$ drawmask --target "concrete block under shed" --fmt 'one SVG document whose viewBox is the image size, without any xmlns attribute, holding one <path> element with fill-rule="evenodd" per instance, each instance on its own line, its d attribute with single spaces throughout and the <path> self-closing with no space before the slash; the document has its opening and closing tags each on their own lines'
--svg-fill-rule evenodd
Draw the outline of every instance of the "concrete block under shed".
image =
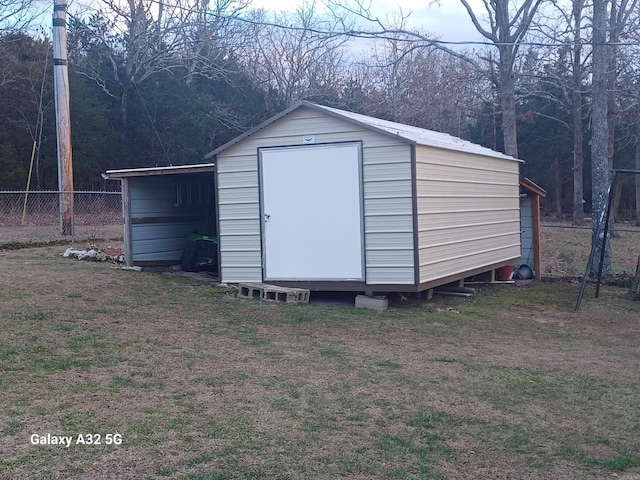
<svg viewBox="0 0 640 480">
<path fill-rule="evenodd" d="M 239 286 L 238 297 L 245 298 L 249 298 L 262 299 L 263 295 L 263 288 L 259 285 L 247 283 L 241 283 Z"/>
<path fill-rule="evenodd" d="M 309 303 L 310 291 L 306 289 L 281 287 L 262 283 L 241 283 L 239 286 L 238 297 L 251 299 L 252 298 L 268 301 L 284 302 L 289 303 Z"/>
<path fill-rule="evenodd" d="M 268 285 L 265 285 L 264 290 L 263 300 L 272 301 L 277 301 L 289 303 L 309 303 L 310 290 L 294 288 L 276 287 Z"/>
<path fill-rule="evenodd" d="M 374 297 L 370 297 L 363 295 L 357 295 L 355 301 L 355 308 L 366 308 L 382 312 L 388 310 L 388 299 L 383 296 Z"/>
</svg>

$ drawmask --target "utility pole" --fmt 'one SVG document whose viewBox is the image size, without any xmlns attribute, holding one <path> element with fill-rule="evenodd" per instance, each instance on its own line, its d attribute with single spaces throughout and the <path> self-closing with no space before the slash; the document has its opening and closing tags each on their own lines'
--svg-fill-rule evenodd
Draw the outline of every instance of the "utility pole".
<svg viewBox="0 0 640 480">
<path fill-rule="evenodd" d="M 71 136 L 69 87 L 67 59 L 66 0 L 54 0 L 53 27 L 53 56 L 57 143 L 58 169 L 58 179 L 60 195 L 60 227 L 63 235 L 73 235 L 73 178 Z"/>
</svg>

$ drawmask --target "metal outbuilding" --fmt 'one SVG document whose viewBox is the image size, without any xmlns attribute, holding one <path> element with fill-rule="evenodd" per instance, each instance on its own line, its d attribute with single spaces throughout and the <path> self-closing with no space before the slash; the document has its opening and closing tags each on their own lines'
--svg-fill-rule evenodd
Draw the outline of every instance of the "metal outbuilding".
<svg viewBox="0 0 640 480">
<path fill-rule="evenodd" d="M 206 155 L 210 164 L 186 167 L 169 167 L 163 172 L 146 169 L 107 172 L 107 178 L 122 178 L 129 227 L 125 228 L 125 244 L 130 250 L 130 262 L 178 260 L 178 235 L 186 234 L 190 221 L 177 222 L 180 215 L 193 217 L 191 226 L 200 233 L 218 235 L 220 276 L 223 283 L 260 282 L 313 289 L 374 292 L 419 291 L 520 262 L 520 219 L 519 160 L 453 136 L 302 101 Z M 200 207 L 179 204 L 179 178 L 188 174 L 183 184 L 209 182 L 216 194 Z M 161 248 L 164 232 L 172 232 L 173 247 Z M 153 207 L 156 194 L 162 199 L 164 208 Z M 144 232 L 140 226 L 153 224 L 157 228 Z M 215 212 L 215 226 L 209 220 Z"/>
<path fill-rule="evenodd" d="M 541 187 L 528 178 L 524 177 L 520 181 L 521 196 L 520 205 L 521 231 L 521 265 L 526 265 L 531 268 L 534 273 L 537 280 L 541 280 L 541 256 L 540 241 L 541 231 L 540 202 L 541 198 L 545 198 L 547 192 Z"/>
<path fill-rule="evenodd" d="M 215 208 L 214 173 L 215 168 L 213 164 L 110 170 L 103 174 L 103 178 L 120 180 L 123 200 L 124 235 L 123 252 L 128 265 L 145 265 L 174 264 L 179 263 L 182 252 L 188 243 L 188 233 L 215 234 L 216 225 Z"/>
<path fill-rule="evenodd" d="M 419 291 L 520 261 L 519 160 L 449 135 L 309 103 L 302 101 L 205 156 L 215 162 L 221 280 L 227 282 L 264 282 L 323 290 L 392 291 Z"/>
</svg>

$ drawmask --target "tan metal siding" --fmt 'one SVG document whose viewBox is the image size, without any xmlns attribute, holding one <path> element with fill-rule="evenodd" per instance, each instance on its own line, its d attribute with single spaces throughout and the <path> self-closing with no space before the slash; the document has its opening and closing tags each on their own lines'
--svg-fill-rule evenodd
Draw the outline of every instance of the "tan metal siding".
<svg viewBox="0 0 640 480">
<path fill-rule="evenodd" d="M 500 258 L 508 257 L 506 259 L 517 258 L 520 254 L 519 244 L 508 249 L 504 249 L 496 251 L 478 252 L 463 252 L 445 260 L 430 262 L 420 266 L 420 270 L 421 282 L 426 282 L 464 273 L 470 271 L 470 265 L 477 265 L 482 266 L 495 264 L 501 261 Z"/>
<path fill-rule="evenodd" d="M 262 282 L 260 227 L 259 189 L 257 159 L 255 154 L 249 155 L 229 157 L 222 155 L 216 161 L 217 175 L 221 278 L 223 282 L 235 283 L 251 281 Z"/>
<path fill-rule="evenodd" d="M 367 271 L 367 278 L 366 283 L 373 286 L 378 285 L 413 285 L 415 282 L 413 278 L 409 279 L 409 269 L 413 277 L 413 266 L 403 269 L 396 266 L 391 267 L 377 266 L 370 266 Z"/>
<path fill-rule="evenodd" d="M 365 200 L 370 199 L 401 198 L 407 198 L 407 191 L 410 199 L 411 196 L 411 180 L 392 181 L 394 180 L 384 181 L 378 180 L 380 181 L 365 181 L 364 188 Z"/>
<path fill-rule="evenodd" d="M 453 195 L 461 197 L 492 198 L 507 198 L 511 199 L 513 194 L 513 185 L 506 183 L 488 183 L 464 181 L 432 179 L 425 179 L 424 176 L 421 180 L 421 187 L 423 194 L 432 197 L 447 197 Z"/>
<path fill-rule="evenodd" d="M 253 282 L 262 282 L 262 273 L 261 268 L 256 269 L 255 265 L 249 266 L 244 266 L 230 265 L 226 261 L 227 265 L 223 267 L 221 265 L 221 277 L 224 282 L 230 283 Z M 221 252 L 221 257 L 225 257 L 224 256 Z"/>
<path fill-rule="evenodd" d="M 495 172 L 504 172 L 511 173 L 514 166 L 518 166 L 519 162 L 512 160 L 492 157 L 432 147 L 422 145 L 416 148 L 418 156 L 423 158 L 428 157 L 429 162 L 419 162 L 417 166 L 419 167 L 420 163 L 431 165 L 427 167 L 430 172 L 436 166 L 445 167 L 445 170 L 455 175 L 459 175 L 461 170 L 476 172 L 478 171 Z"/>
<path fill-rule="evenodd" d="M 392 267 L 400 265 L 406 267 L 412 267 L 414 259 L 413 254 L 413 250 L 369 250 L 368 255 L 369 261 L 381 267 Z"/>
<path fill-rule="evenodd" d="M 371 215 L 365 218 L 365 227 L 368 234 L 383 233 L 413 233 L 413 215 L 407 215 L 385 216 L 386 215 L 376 216 Z"/>
<path fill-rule="evenodd" d="M 239 186 L 246 187 L 250 186 L 253 187 L 258 187 L 257 179 L 256 174 L 256 168 L 249 170 L 235 171 L 218 173 L 224 177 L 224 188 L 234 188 Z"/>
<path fill-rule="evenodd" d="M 260 251 L 261 238 L 259 234 L 255 235 L 226 235 L 220 238 L 220 249 L 226 251 Z"/>
<path fill-rule="evenodd" d="M 382 251 L 409 250 L 409 241 L 411 241 L 411 251 L 413 251 L 412 244 L 413 246 L 413 233 L 411 232 L 404 233 L 392 232 L 386 233 L 369 233 L 367 237 L 367 250 L 370 251 L 375 250 Z"/>
<path fill-rule="evenodd" d="M 304 136 L 313 135 L 315 144 L 338 142 L 346 142 L 359 140 L 363 141 L 364 146 L 370 148 L 396 146 L 406 146 L 406 143 L 346 121 L 341 120 L 326 114 L 306 108 L 300 108 L 241 141 L 237 144 L 230 147 L 219 155 L 217 159 L 233 156 L 255 156 L 257 148 L 296 145 L 302 145 Z"/>
<path fill-rule="evenodd" d="M 366 280 L 368 284 L 414 284 L 413 220 L 410 146 L 404 142 L 309 108 L 300 108 L 220 153 L 216 160 L 218 175 L 222 280 L 227 282 L 260 281 L 262 275 L 260 253 L 260 219 L 257 152 L 259 148 L 303 144 L 303 136 L 314 135 L 315 144 L 349 141 L 362 141 L 364 196 Z M 239 252 L 246 252 L 248 260 L 239 265 Z"/>
<path fill-rule="evenodd" d="M 255 201 L 250 203 L 231 203 L 221 204 L 219 207 L 219 219 L 224 221 L 233 220 L 256 219 L 258 218 L 255 206 Z"/>
<path fill-rule="evenodd" d="M 232 155 L 225 152 L 219 158 L 233 158 L 232 162 L 226 161 L 221 163 L 217 163 L 216 166 L 218 174 L 224 173 L 245 172 L 249 171 L 252 172 L 257 171 L 257 167 L 255 154 L 241 155 Z"/>
<path fill-rule="evenodd" d="M 506 197 L 469 195 L 468 196 L 452 195 L 451 196 L 422 194 L 418 193 L 418 209 L 419 215 L 430 215 L 436 213 L 443 213 L 453 215 L 468 212 L 482 212 L 486 214 L 503 211 L 517 212 L 519 208 L 518 198 L 504 198 Z M 450 224 L 455 225 L 457 221 Z M 419 188 L 420 182 L 417 183 Z"/>
<path fill-rule="evenodd" d="M 519 163 L 513 161 L 423 146 L 416 146 L 416 179 L 418 214 L 419 274 L 421 283 L 435 280 L 517 258 L 520 254 L 519 183 Z"/>
<path fill-rule="evenodd" d="M 469 210 L 456 213 L 456 217 L 460 225 L 493 225 L 494 223 L 513 222 L 513 208 L 508 208 L 503 210 L 487 209 L 483 210 L 477 209 Z M 423 227 L 428 229 L 444 228 L 448 228 L 452 225 L 450 218 L 451 214 L 448 210 L 443 212 L 423 213 L 418 215 L 418 223 L 424 225 L 428 222 L 428 227 Z"/>
<path fill-rule="evenodd" d="M 411 161 L 411 147 L 407 145 L 389 147 L 365 148 L 363 161 L 366 253 L 366 281 L 368 285 L 383 284 L 406 284 L 413 285 L 415 281 L 415 262 L 413 238 L 413 219 Z"/>
<path fill-rule="evenodd" d="M 217 176 L 221 184 L 218 188 L 218 196 L 220 204 L 251 203 L 258 204 L 259 192 L 258 186 L 253 184 L 245 185 L 240 184 L 230 185 L 227 181 L 225 174 Z M 254 174 L 257 176 L 257 169 Z"/>
<path fill-rule="evenodd" d="M 420 248 L 423 249 L 439 245 L 452 243 L 463 244 L 481 239 L 514 234 L 519 234 L 519 222 L 510 220 L 501 222 L 494 222 L 483 224 L 473 223 L 466 225 L 461 225 L 442 227 L 426 228 L 421 232 L 420 239 Z"/>
<path fill-rule="evenodd" d="M 243 219 L 241 220 L 230 220 L 220 221 L 220 230 L 226 232 L 222 235 L 229 235 L 233 236 L 236 235 L 240 236 L 247 235 L 260 235 L 260 231 L 256 232 L 256 223 L 259 223 L 258 220 L 252 220 Z"/>
<path fill-rule="evenodd" d="M 365 199 L 365 216 L 380 215 L 390 216 L 397 215 L 405 215 L 412 212 L 412 201 L 411 194 L 398 197 L 370 197 L 369 199 Z"/>
</svg>

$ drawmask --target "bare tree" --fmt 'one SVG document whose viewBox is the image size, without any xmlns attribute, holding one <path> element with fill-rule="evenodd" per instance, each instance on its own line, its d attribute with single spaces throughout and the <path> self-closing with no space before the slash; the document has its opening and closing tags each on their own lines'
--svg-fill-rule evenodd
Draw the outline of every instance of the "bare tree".
<svg viewBox="0 0 640 480">
<path fill-rule="evenodd" d="M 638 0 L 610 0 L 608 35 L 608 59 L 609 63 L 607 73 L 607 89 L 608 121 L 609 134 L 608 145 L 608 155 L 610 167 L 613 167 L 614 150 L 615 142 L 615 130 L 617 123 L 617 96 L 618 92 L 619 58 L 619 50 L 620 48 L 618 44 L 628 25 L 630 17 L 636 10 L 638 4 Z"/>
<path fill-rule="evenodd" d="M 584 199 L 583 176 L 583 143 L 584 139 L 583 130 L 583 70 L 582 47 L 582 22 L 585 0 L 572 0 L 572 7 L 571 16 L 573 32 L 572 79 L 572 107 L 573 129 L 573 207 L 572 216 L 574 225 L 579 226 L 584 225 Z"/>
<path fill-rule="evenodd" d="M 18 32 L 26 32 L 34 20 L 40 13 L 35 7 L 35 0 L 0 0 L 0 49 L 4 48 L 8 42 L 15 41 L 16 38 L 11 35 Z M 12 81 L 13 80 L 11 72 L 6 68 L 6 64 L 0 67 L 0 87 Z"/>
<path fill-rule="evenodd" d="M 375 41 L 376 47 L 372 55 L 361 61 L 371 72 L 370 77 L 376 79 L 373 84 L 371 98 L 373 102 L 364 113 L 459 136 L 464 135 L 475 120 L 483 102 L 490 102 L 491 86 L 486 76 L 464 60 L 450 55 L 434 47 L 426 47 L 416 48 L 409 42 L 388 39 Z"/>
<path fill-rule="evenodd" d="M 139 84 L 158 72 L 184 70 L 190 77 L 196 72 L 210 77 L 224 75 L 220 60 L 227 57 L 231 38 L 230 24 L 248 4 L 243 0 L 216 0 L 211 4 L 205 0 L 199 0 L 194 3 L 181 0 L 159 3 L 154 0 L 128 0 L 121 2 L 114 0 L 101 0 L 102 10 L 97 11 L 86 20 L 77 18 L 72 21 L 71 56 L 77 72 L 96 81 L 105 93 L 119 102 L 121 122 L 124 134 L 126 130 L 129 101 Z"/>
<path fill-rule="evenodd" d="M 585 87 L 584 82 L 586 74 L 585 58 L 590 52 L 585 52 L 584 43 L 585 28 L 584 24 L 585 10 L 585 0 L 572 0 L 569 4 L 557 0 L 553 0 L 553 5 L 560 14 L 560 25 L 549 25 L 550 28 L 543 29 L 546 39 L 556 42 L 564 42 L 573 44 L 566 47 L 568 55 L 570 48 L 570 69 L 568 82 L 565 78 L 558 78 L 558 85 L 562 85 L 562 89 L 565 94 L 562 101 L 571 112 L 573 137 L 573 196 L 572 219 L 574 225 L 579 226 L 584 224 L 584 195 L 583 174 L 584 154 L 583 149 L 584 135 L 583 122 L 585 117 L 584 96 Z M 561 50 L 566 50 L 563 46 Z"/>
<path fill-rule="evenodd" d="M 539 7 L 545 0 L 483 0 L 484 12 L 475 11 L 468 0 L 460 0 L 478 32 L 494 44 L 498 51 L 496 83 L 499 89 L 505 153 L 514 157 L 518 156 L 515 104 L 516 106 L 515 91 L 516 77 L 514 71 L 514 65 L 519 49 L 519 43 L 523 40 Z M 375 25 L 377 29 L 369 31 L 351 31 L 346 33 L 382 38 L 392 38 L 399 35 L 408 36 L 407 40 L 413 43 L 415 48 L 434 46 L 455 56 L 462 57 L 480 69 L 477 60 L 457 51 L 449 49 L 436 39 L 417 31 L 393 28 L 372 14 L 362 0 L 334 0 L 329 2 L 335 12 L 343 11 L 357 15 Z"/>
<path fill-rule="evenodd" d="M 485 13 L 488 23 L 488 29 L 484 24 L 479 13 L 474 11 L 468 0 L 460 0 L 479 33 L 496 45 L 498 52 L 498 85 L 502 115 L 505 154 L 518 157 L 516 118 L 515 80 L 514 63 L 519 49 L 519 45 L 526 33 L 539 7 L 543 0 L 523 0 L 515 3 L 510 0 L 498 0 L 484 1 Z"/>
<path fill-rule="evenodd" d="M 635 222 L 637 226 L 640 226 L 640 175 L 635 175 L 635 204 L 636 206 L 635 211 L 635 215 L 636 219 Z M 635 169 L 640 171 L 640 121 L 638 121 L 636 125 L 637 129 L 636 141 L 635 150 Z M 639 120 L 640 118 L 640 105 L 636 105 L 636 109 Z"/>
<path fill-rule="evenodd" d="M 25 31 L 39 13 L 35 8 L 35 0 L 0 0 L 0 42 L 3 34 L 19 31 Z"/>
<path fill-rule="evenodd" d="M 243 51 L 244 64 L 259 86 L 274 93 L 276 97 L 272 101 L 286 105 L 303 98 L 320 98 L 339 85 L 345 77 L 345 67 L 348 62 L 345 48 L 348 38 L 340 35 L 336 32 L 336 20 L 320 17 L 316 12 L 315 1 L 301 5 L 294 14 L 283 13 L 278 14 L 262 11 L 255 11 L 252 16 L 253 34 L 251 43 Z"/>
<path fill-rule="evenodd" d="M 229 64 L 228 60 L 230 53 L 247 43 L 250 39 L 250 31 L 246 24 L 238 21 L 239 17 L 250 7 L 250 0 L 216 0 L 212 3 L 208 0 L 195 0 L 186 7 L 175 9 L 176 17 L 173 22 L 177 24 L 177 37 L 182 40 L 184 48 L 179 49 L 176 53 L 183 59 L 187 68 L 187 80 L 196 75 L 212 79 L 225 79 L 229 72 Z M 156 28 L 161 30 L 161 24 Z"/>
<path fill-rule="evenodd" d="M 593 0 L 593 31 L 592 40 L 593 46 L 592 101 L 591 124 L 592 198 L 592 218 L 593 230 L 592 243 L 596 254 L 596 258 L 600 258 L 601 253 L 604 248 L 603 276 L 610 276 L 613 272 L 611 261 L 610 243 L 608 238 L 599 238 L 595 235 L 598 230 L 602 231 L 601 219 L 607 203 L 607 194 L 609 183 L 609 167 L 608 142 L 609 130 L 607 114 L 608 110 L 608 97 L 607 93 L 608 71 L 610 63 L 607 41 L 607 0 Z M 596 276 L 599 262 L 593 262 L 592 270 L 589 275 Z"/>
</svg>

